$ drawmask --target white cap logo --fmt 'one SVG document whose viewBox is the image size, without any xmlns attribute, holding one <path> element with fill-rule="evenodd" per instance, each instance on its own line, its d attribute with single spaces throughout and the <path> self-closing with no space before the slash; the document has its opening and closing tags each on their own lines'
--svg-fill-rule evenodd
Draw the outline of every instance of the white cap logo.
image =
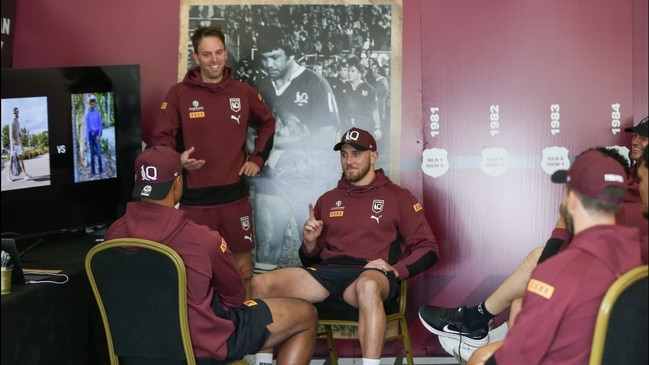
<svg viewBox="0 0 649 365">
<path fill-rule="evenodd" d="M 141 168 L 141 180 L 144 181 L 156 181 L 157 179 L 157 168 L 154 166 L 146 166 L 142 165 Z"/>
</svg>

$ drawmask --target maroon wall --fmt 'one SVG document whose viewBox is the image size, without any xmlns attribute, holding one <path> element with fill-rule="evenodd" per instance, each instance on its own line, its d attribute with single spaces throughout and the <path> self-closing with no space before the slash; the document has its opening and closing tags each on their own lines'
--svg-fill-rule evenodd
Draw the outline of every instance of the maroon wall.
<svg viewBox="0 0 649 365">
<path fill-rule="evenodd" d="M 550 172 L 544 171 L 558 158 L 563 158 L 564 168 L 568 168 L 569 158 L 592 146 L 628 145 L 629 134 L 622 131 L 623 127 L 633 125 L 633 93 L 632 2 L 575 0 L 568 2 L 549 1 L 517 2 L 506 0 L 491 1 L 489 8 L 479 8 L 470 0 L 459 1 L 427 1 L 421 3 L 421 39 L 422 133 L 425 147 L 433 156 L 429 160 L 432 167 L 441 166 L 440 160 L 447 159 L 448 172 L 434 171 L 423 176 L 423 193 L 426 210 L 442 243 L 442 258 L 436 269 L 425 273 L 417 301 L 448 306 L 479 304 L 494 288 L 532 249 L 545 243 L 556 221 L 563 186 L 550 183 Z M 434 346 L 438 339 L 418 326 L 410 332 L 421 339 L 424 346 Z M 622 128 L 612 126 L 613 105 L 618 103 Z M 557 146 L 568 153 L 563 155 L 544 155 L 545 148 Z M 507 152 L 488 161 L 482 154 L 492 149 Z M 431 118 L 440 123 L 430 128 Z M 551 126 L 553 116 L 560 123 Z M 438 154 L 441 149 L 449 156 Z"/>
<path fill-rule="evenodd" d="M 88 1 L 74 0 L 62 3 L 57 1 L 19 0 L 17 4 L 13 67 L 53 67 L 121 64 L 140 64 L 142 99 L 142 136 L 144 141 L 150 141 L 152 126 L 162 99 L 170 86 L 176 81 L 178 58 L 179 30 L 179 2 L 169 1 L 141 0 Z"/>
<path fill-rule="evenodd" d="M 535 164 L 540 159 L 542 146 L 566 145 L 572 154 L 594 144 L 629 144 L 627 136 L 613 135 L 604 128 L 612 102 L 623 102 L 622 120 L 625 127 L 647 114 L 647 0 L 588 0 L 522 2 L 515 0 L 492 1 L 483 9 L 470 0 L 403 0 L 403 51 L 400 183 L 421 198 L 442 246 L 442 258 L 437 267 L 412 281 L 409 301 L 410 328 L 415 356 L 443 355 L 436 339 L 423 329 L 416 317 L 416 308 L 424 302 L 445 305 L 474 304 L 485 297 L 531 248 L 543 243 L 555 221 L 560 191 Z M 162 97 L 177 78 L 180 2 L 152 0 L 64 1 L 21 0 L 17 2 L 13 66 L 17 68 L 109 64 L 139 64 L 141 73 L 143 141 L 150 142 L 152 126 Z M 480 169 L 480 153 L 486 147 L 506 147 L 511 157 L 508 171 L 499 177 L 485 175 Z M 422 151 L 432 148 L 446 148 L 453 163 L 446 174 L 435 178 L 421 172 Z M 562 131 L 557 137 L 547 134 L 550 103 L 561 103 Z M 501 133 L 495 138 L 488 133 L 489 105 L 501 105 Z M 429 107 L 440 107 L 440 136 L 429 137 Z M 356 343 L 354 349 L 343 348 L 340 355 L 347 358 L 359 353 Z M 398 348 L 386 346 L 385 356 L 393 355 Z"/>
</svg>

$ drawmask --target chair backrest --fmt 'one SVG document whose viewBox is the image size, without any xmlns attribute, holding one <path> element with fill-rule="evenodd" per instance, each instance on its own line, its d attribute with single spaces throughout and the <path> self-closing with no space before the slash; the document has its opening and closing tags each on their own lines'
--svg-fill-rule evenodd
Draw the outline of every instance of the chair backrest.
<svg viewBox="0 0 649 365">
<path fill-rule="evenodd" d="M 85 266 L 93 292 L 98 304 L 105 329 L 111 365 L 118 365 L 121 358 L 123 364 L 196 364 L 190 338 L 187 314 L 187 294 L 185 266 L 180 256 L 168 246 L 152 241 L 130 238 L 105 241 L 92 248 L 86 256 Z"/>
<path fill-rule="evenodd" d="M 612 364 L 648 364 L 648 353 L 647 348 L 649 320 L 648 313 L 648 266 L 644 265 L 629 271 L 620 277 L 611 285 L 602 301 L 596 321 L 589 365 Z"/>
</svg>

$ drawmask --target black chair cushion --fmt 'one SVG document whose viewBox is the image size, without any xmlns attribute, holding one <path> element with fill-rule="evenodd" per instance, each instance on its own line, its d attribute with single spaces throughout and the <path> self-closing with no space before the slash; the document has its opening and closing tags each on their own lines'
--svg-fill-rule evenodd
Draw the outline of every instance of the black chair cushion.
<svg viewBox="0 0 649 365">
<path fill-rule="evenodd" d="M 121 248 L 112 248 L 97 253 L 91 266 L 102 296 L 111 328 L 115 352 L 119 357 L 140 357 L 144 354 L 156 354 L 152 356 L 168 359 L 184 360 L 185 356 L 180 335 L 163 335 L 168 333 L 177 334 L 181 332 L 178 319 L 178 285 L 168 285 L 178 281 L 175 267 L 169 258 L 160 253 L 150 250 L 125 250 Z M 155 311 L 150 310 L 157 307 Z"/>
<path fill-rule="evenodd" d="M 612 309 L 607 331 L 602 360 L 602 364 L 648 364 L 648 353 L 647 349 L 649 316 L 646 305 L 649 293 L 648 279 L 646 277 L 641 280 L 632 284 L 619 296 Z"/>
</svg>

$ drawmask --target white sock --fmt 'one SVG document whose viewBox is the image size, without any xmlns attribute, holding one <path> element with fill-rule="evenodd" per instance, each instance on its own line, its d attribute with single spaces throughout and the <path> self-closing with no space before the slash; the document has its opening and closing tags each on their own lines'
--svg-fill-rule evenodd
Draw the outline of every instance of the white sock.
<svg viewBox="0 0 649 365">
<path fill-rule="evenodd" d="M 255 356 L 255 365 L 272 365 L 273 361 L 273 353 L 256 353 Z"/>
<path fill-rule="evenodd" d="M 257 274 L 261 274 L 266 272 L 275 270 L 278 266 L 278 265 L 256 262 L 254 266 L 254 273 Z"/>
<path fill-rule="evenodd" d="M 380 363 L 380 359 L 374 359 L 362 358 L 362 365 L 379 365 Z"/>
</svg>

